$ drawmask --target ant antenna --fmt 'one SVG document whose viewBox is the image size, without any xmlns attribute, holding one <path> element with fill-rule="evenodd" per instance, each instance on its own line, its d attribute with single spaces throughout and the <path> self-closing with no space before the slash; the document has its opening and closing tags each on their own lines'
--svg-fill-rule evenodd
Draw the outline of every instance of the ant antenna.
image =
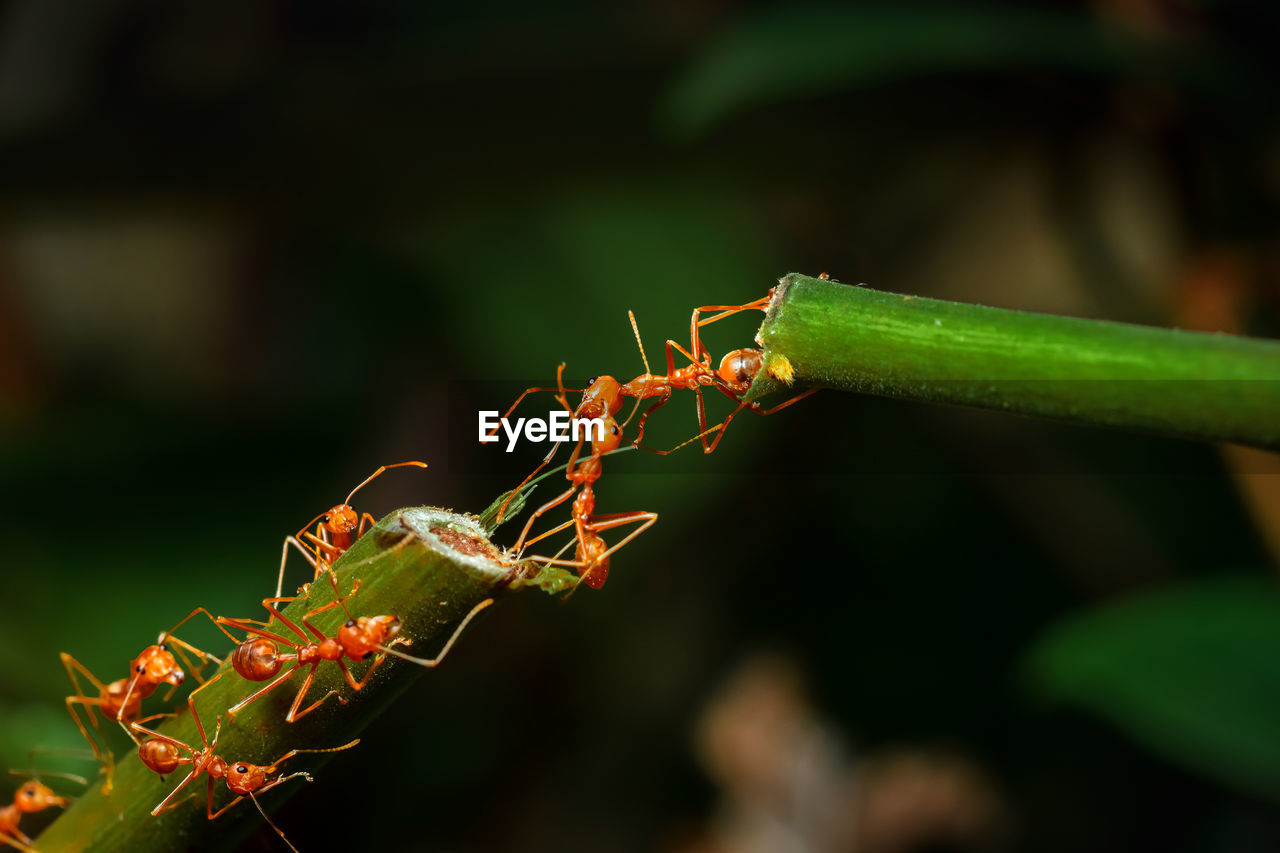
<svg viewBox="0 0 1280 853">
<path fill-rule="evenodd" d="M 426 469 L 427 463 L 419 461 L 408 461 L 379 467 L 376 471 L 353 489 L 344 502 L 345 504 L 349 505 L 352 498 L 360 489 L 389 469 L 411 465 Z"/>
<path fill-rule="evenodd" d="M 248 796 L 253 802 L 264 819 L 267 823 L 279 836 L 293 853 L 300 853 L 296 847 L 290 842 L 283 832 L 269 817 L 253 793 L 249 793 Z"/>
<path fill-rule="evenodd" d="M 90 783 L 86 778 L 77 774 L 62 772 L 41 771 L 36 766 L 35 757 L 37 753 L 65 756 L 93 760 L 93 753 L 89 750 L 42 746 L 30 747 L 27 753 L 27 770 L 8 769 L 9 775 L 20 778 L 24 777 L 39 780 L 44 777 L 62 779 L 86 786 Z"/>
<path fill-rule="evenodd" d="M 33 769 L 29 770 L 19 770 L 10 768 L 8 772 L 10 776 L 21 778 L 30 778 L 38 781 L 44 778 L 56 778 L 74 782 L 81 785 L 87 786 L 89 783 L 85 777 L 75 774 L 63 772 L 37 771 Z"/>
<path fill-rule="evenodd" d="M 354 747 L 360 743 L 360 739 L 358 738 L 341 746 L 330 748 L 305 748 L 293 749 L 267 767 L 268 772 L 273 773 L 287 760 L 299 754 L 309 754 L 332 753 L 346 750 Z M 297 776 L 301 776 L 310 781 L 314 781 L 305 771 L 289 775 L 288 779 Z"/>
<path fill-rule="evenodd" d="M 628 314 L 635 338 L 640 351 L 645 368 L 646 374 L 652 374 L 643 346 L 636 319 L 633 312 L 629 309 Z"/>
<path fill-rule="evenodd" d="M 443 660 L 471 620 L 483 610 L 494 603 L 494 599 L 490 598 L 481 602 L 471 610 L 454 631 L 435 658 L 428 659 L 411 656 L 397 650 L 392 646 L 375 646 L 379 651 L 410 662 L 429 667 L 433 667 Z"/>
</svg>

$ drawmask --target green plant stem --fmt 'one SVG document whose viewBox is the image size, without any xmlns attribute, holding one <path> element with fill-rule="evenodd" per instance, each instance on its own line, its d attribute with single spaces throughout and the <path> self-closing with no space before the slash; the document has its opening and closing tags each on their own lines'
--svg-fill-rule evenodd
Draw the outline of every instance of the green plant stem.
<svg viewBox="0 0 1280 853">
<path fill-rule="evenodd" d="M 794 388 L 820 387 L 935 403 L 955 404 L 1069 421 L 1280 449 L 1280 342 L 1045 315 L 900 295 L 792 274 L 779 281 L 757 338 L 765 351 L 764 366 L 747 395 L 750 401 L 789 387 L 780 379 L 791 365 Z"/>
<path fill-rule="evenodd" d="M 402 635 L 414 641 L 405 651 L 419 657 L 432 657 L 464 617 L 480 602 L 514 589 L 535 587 L 553 595 L 573 589 L 578 579 L 559 569 L 501 564 L 484 528 L 471 517 L 423 507 L 399 510 L 385 517 L 334 564 L 340 588 L 346 594 L 358 577 L 360 591 L 346 603 L 354 616 L 396 614 L 402 621 Z M 232 848 L 262 820 L 248 800 L 214 822 L 205 816 L 206 781 L 202 776 L 185 790 L 199 796 L 156 818 L 149 814 L 186 774 L 183 767 L 163 781 L 130 751 L 117 763 L 114 791 L 105 797 L 98 781 L 39 836 L 36 847 L 44 853 L 63 851 L 159 851 Z M 293 748 L 329 748 L 346 744 L 426 669 L 389 657 L 361 692 L 353 693 L 334 664 L 321 663 L 308 696 L 311 702 L 336 689 L 348 702 L 341 706 L 334 698 L 292 725 L 283 719 L 305 675 L 301 673 L 238 713 L 233 722 L 224 719 L 215 753 L 228 760 L 268 764 Z M 196 706 L 211 738 L 217 716 L 264 684 L 240 679 L 227 661 L 218 671 L 227 674 L 195 697 Z M 303 614 L 335 599 L 332 585 L 323 579 L 312 584 L 307 597 L 290 603 L 283 613 L 299 625 Z M 199 748 L 199 740 L 193 720 L 183 704 L 177 717 L 158 726 L 158 731 Z M 260 801 L 268 811 L 307 782 L 298 778 L 266 793 Z M 329 636 L 347 619 L 341 608 L 332 608 L 311 621 Z M 283 772 L 314 771 L 327 756 L 303 754 L 292 759 L 281 768 Z M 226 615 L 264 620 L 266 613 L 255 601 L 245 601 L 244 612 Z M 464 645 L 483 631 L 483 619 L 469 626 L 458 642 Z M 224 781 L 215 785 L 215 809 L 231 800 Z M 368 663 L 353 664 L 353 675 L 362 678 Z M 279 621 L 272 630 L 297 640 Z M 149 700 L 144 706 L 150 714 L 160 701 Z M 358 762 L 356 755 L 342 753 L 342 761 Z M 210 650 L 221 656 L 229 648 Z"/>
</svg>

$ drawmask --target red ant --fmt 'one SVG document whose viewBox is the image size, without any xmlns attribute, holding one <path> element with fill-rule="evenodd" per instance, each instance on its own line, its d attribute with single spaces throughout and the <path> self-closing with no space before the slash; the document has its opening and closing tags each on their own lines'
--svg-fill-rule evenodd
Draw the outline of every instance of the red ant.
<svg viewBox="0 0 1280 853">
<path fill-rule="evenodd" d="M 639 400 L 657 398 L 640 416 L 633 445 L 660 455 L 669 454 L 683 445 L 667 450 L 659 450 L 641 445 L 647 420 L 652 413 L 667 403 L 675 390 L 693 390 L 696 394 L 699 435 L 705 453 L 711 453 L 717 448 L 727 426 L 744 407 L 763 415 L 772 414 L 812 393 L 812 389 L 769 409 L 761 409 L 757 403 L 746 403 L 741 400 L 763 365 L 763 351 L 756 349 L 739 349 L 730 352 L 722 359 L 718 369 L 712 369 L 710 353 L 701 345 L 698 328 L 744 310 L 765 308 L 770 296 L 742 306 L 704 306 L 694 310 L 691 322 L 691 341 L 696 357 L 674 340 L 667 339 L 665 346 L 667 373 L 652 374 L 633 313 L 628 313 L 646 372 L 624 384 L 607 374 L 590 379 L 577 408 L 571 410 L 566 399 L 567 390 L 563 383 L 563 362 L 557 369 L 557 387 L 530 387 L 521 394 L 503 416 L 507 418 L 527 395 L 540 391 L 556 389 L 558 402 L 576 418 L 612 418 L 619 413 L 626 398 Z M 708 429 L 702 387 L 713 387 L 740 405 L 720 424 Z M 500 522 L 512 497 L 550 462 L 559 448 L 558 442 L 537 467 L 512 492 L 499 511 L 496 519 Z M 678 370 L 674 363 L 674 352 L 678 352 L 690 362 Z M 714 317 L 699 321 L 699 311 L 721 311 Z M 720 434 L 708 445 L 707 435 L 718 430 Z"/>
<path fill-rule="evenodd" d="M 316 670 L 322 662 L 331 661 L 337 664 L 353 691 L 361 690 L 388 655 L 426 667 L 434 667 L 442 661 L 470 621 L 494 600 L 489 598 L 475 606 L 462 621 L 434 659 L 415 658 L 395 649 L 395 645 L 409 645 L 411 640 L 398 636 L 402 624 L 397 616 L 352 617 L 344 602 L 358 592 L 360 581 L 356 580 L 348 596 L 342 597 L 331 569 L 329 575 L 337 599 L 305 613 L 301 621 L 314 638 L 273 606 L 278 603 L 295 600 L 291 597 L 264 598 L 262 605 L 274 619 L 278 620 L 302 640 L 296 641 L 269 630 L 272 622 L 211 616 L 215 623 L 238 646 L 230 658 L 234 671 L 247 680 L 268 683 L 227 710 L 226 715 L 232 720 L 237 712 L 281 685 L 301 669 L 310 667 L 285 718 L 290 724 L 314 710 L 332 696 L 337 696 L 341 705 L 347 702 L 333 689 L 307 707 L 299 710 L 312 685 Z M 332 638 L 311 624 L 310 619 L 335 607 L 341 607 L 349 619 Z M 357 681 L 350 671 L 345 660 L 362 661 L 376 652 L 376 656 L 363 678 Z M 223 676 L 223 670 L 192 693 L 191 697 Z M 246 640 L 237 639 L 225 626 L 246 632 Z M 282 646 L 292 650 L 284 653 Z"/>
<path fill-rule="evenodd" d="M 69 798 L 58 795 L 41 781 L 41 776 L 49 776 L 73 781 L 86 786 L 89 780 L 77 775 L 68 773 L 38 773 L 30 768 L 27 772 L 9 770 L 11 775 L 32 777 L 18 788 L 11 804 L 0 807 L 0 843 L 25 851 L 34 851 L 32 839 L 22 832 L 19 825 L 23 815 L 39 812 L 51 807 L 66 808 L 70 803 Z M 65 754 L 89 756 L 82 751 L 53 749 L 37 747 L 29 750 L 29 768 L 33 766 L 33 757 L 36 752 L 56 752 Z"/>
<path fill-rule="evenodd" d="M 174 636 L 174 632 L 194 616 L 201 612 L 213 619 L 205 608 L 197 608 L 169 630 L 160 634 L 155 644 L 146 647 L 130 664 L 130 676 L 103 684 L 82 664 L 67 652 L 60 655 L 76 694 L 65 698 L 65 704 L 82 735 L 88 742 L 107 777 L 103 794 L 109 794 L 112 787 L 114 758 L 110 750 L 93 738 L 76 710 L 76 705 L 85 706 L 88 720 L 96 732 L 99 724 L 92 708 L 97 708 L 104 718 L 116 721 L 135 742 L 129 723 L 140 715 L 142 701 L 154 694 L 161 685 L 170 684 L 169 696 L 185 681 L 185 673 L 179 665 L 175 651 L 199 682 L 200 673 L 209 660 L 221 665 L 221 659 L 202 651 Z M 88 697 L 81 689 L 77 673 L 88 680 L 98 695 Z M 193 668 L 184 651 L 200 657 L 201 663 Z"/>
<path fill-rule="evenodd" d="M 68 798 L 57 795 L 48 787 L 41 782 L 33 779 L 26 782 L 17 791 L 11 804 L 0 807 L 0 842 L 24 851 L 32 850 L 32 840 L 19 829 L 19 822 L 24 814 L 35 813 L 54 806 L 66 808 L 71 802 Z"/>
<path fill-rule="evenodd" d="M 275 597 L 280 599 L 286 563 L 290 546 L 299 551 L 315 570 L 315 580 L 376 522 L 375 518 L 367 512 L 358 514 L 349 502 L 359 490 L 391 468 L 410 466 L 428 468 L 427 463 L 419 461 L 409 461 L 382 466 L 353 489 L 344 502 L 319 514 L 300 529 L 296 534 L 286 537 L 282 551 L 280 570 Z M 314 534 L 308 529 L 314 522 L 316 526 Z"/>
<path fill-rule="evenodd" d="M 174 801 L 180 792 L 203 773 L 207 776 L 207 817 L 211 820 L 218 818 L 247 797 L 252 800 L 268 824 L 295 853 L 297 849 L 271 820 L 256 797 L 289 780 L 300 777 L 312 782 L 312 777 L 306 771 L 277 776 L 281 764 L 299 754 L 308 753 L 333 753 L 351 748 L 360 743 L 359 738 L 339 747 L 324 749 L 293 749 L 266 766 L 243 762 L 230 762 L 215 753 L 222 720 L 219 715 L 212 741 L 208 741 L 200 717 L 189 697 L 188 703 L 201 741 L 201 748 L 197 749 L 181 741 L 134 723 L 134 728 L 150 737 L 139 744 L 138 755 L 148 768 L 163 777 L 186 765 L 191 766 L 186 776 L 150 813 L 153 817 L 180 805 L 186 799 Z M 235 798 L 215 812 L 213 806 L 215 781 L 222 779 Z"/>
<path fill-rule="evenodd" d="M 574 560 L 536 556 L 528 558 L 548 564 L 576 567 L 583 582 L 595 589 L 602 587 L 608 575 L 610 555 L 627 544 L 657 520 L 657 513 L 641 511 L 596 515 L 593 485 L 602 475 L 601 455 L 616 450 L 621 441 L 621 430 L 610 414 L 603 415 L 604 426 L 592 440 L 591 455 L 579 462 L 583 442 L 579 440 L 566 467 L 566 476 L 571 485 L 565 492 L 537 509 L 530 517 L 513 550 L 518 553 L 525 547 L 571 526 L 575 528 L 577 546 Z M 537 518 L 573 497 L 576 493 L 569 520 L 531 539 L 525 539 Z M 635 522 L 641 523 L 614 546 L 609 546 L 598 533 Z"/>
</svg>

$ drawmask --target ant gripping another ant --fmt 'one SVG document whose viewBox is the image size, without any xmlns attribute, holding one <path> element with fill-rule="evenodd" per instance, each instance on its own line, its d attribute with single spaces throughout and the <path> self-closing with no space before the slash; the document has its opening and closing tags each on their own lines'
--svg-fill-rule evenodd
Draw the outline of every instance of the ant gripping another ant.
<svg viewBox="0 0 1280 853">
<path fill-rule="evenodd" d="M 427 463 L 418 460 L 381 466 L 353 489 L 343 502 L 319 514 L 292 535 L 286 537 L 282 550 L 281 561 L 275 598 L 281 599 L 286 562 L 291 547 L 301 553 L 314 570 L 313 581 L 318 579 L 344 552 L 370 528 L 376 524 L 376 520 L 369 512 L 358 513 L 349 503 L 358 491 L 390 469 L 408 466 L 427 468 Z M 316 526 L 314 534 L 309 529 L 314 522 Z M 309 584 L 299 588 L 304 592 Z"/>
<path fill-rule="evenodd" d="M 334 689 L 303 709 L 302 704 L 310 690 L 318 667 L 325 661 L 336 663 L 352 691 L 361 691 L 388 655 L 425 667 L 434 667 L 442 661 L 470 622 L 478 613 L 493 603 L 492 598 L 482 601 L 469 612 L 434 659 L 418 658 L 399 651 L 395 646 L 408 645 L 413 641 L 399 635 L 402 624 L 396 615 L 387 615 L 352 617 L 345 603 L 358 592 L 360 581 L 355 581 L 349 594 L 342 596 L 331 568 L 327 573 L 334 590 L 335 600 L 308 611 L 300 618 L 304 629 L 275 608 L 275 604 L 293 601 L 296 597 L 271 597 L 260 602 L 270 615 L 267 621 L 210 616 L 217 627 L 238 645 L 230 658 L 234 671 L 247 681 L 269 682 L 225 711 L 230 720 L 245 707 L 276 689 L 305 667 L 308 671 L 285 718 L 288 724 L 300 719 L 335 695 L 342 705 L 347 701 Z M 348 621 L 331 637 L 310 623 L 313 617 L 340 606 Z M 377 653 L 362 679 L 356 680 L 346 661 L 362 661 Z M 273 618 L 301 639 L 291 639 L 283 633 L 271 630 Z M 191 694 L 190 699 L 225 675 L 220 672 Z M 227 629 L 241 630 L 248 635 L 243 641 Z"/>
<path fill-rule="evenodd" d="M 191 697 L 187 700 L 202 745 L 199 749 L 179 740 L 134 723 L 133 728 L 149 737 L 139 743 L 138 754 L 144 764 L 163 778 L 181 767 L 190 766 L 186 776 L 150 813 L 153 817 L 180 805 L 185 799 L 174 800 L 179 793 L 202 774 L 207 776 L 207 816 L 209 820 L 218 818 L 246 798 L 252 800 L 265 820 L 289 847 L 297 853 L 297 849 L 265 812 L 256 796 L 294 778 L 313 779 L 306 771 L 277 776 L 281 764 L 300 754 L 332 753 L 355 747 L 359 742 L 359 738 L 339 747 L 323 749 L 293 749 L 266 765 L 258 765 L 243 761 L 231 762 L 215 753 L 223 717 L 218 717 L 213 740 L 207 740 L 205 730 Z M 235 798 L 215 812 L 213 806 L 215 780 L 223 780 Z"/>
<path fill-rule="evenodd" d="M 130 724 L 141 712 L 142 701 L 152 695 L 164 684 L 171 686 L 166 701 L 185 680 L 184 670 L 179 666 L 179 657 L 197 679 L 202 682 L 201 673 L 209 661 L 221 665 L 221 659 L 200 650 L 175 636 L 175 631 L 200 612 L 214 619 L 204 608 L 196 608 L 172 628 L 160 634 L 155 644 L 148 646 L 131 662 L 129 676 L 105 684 L 95 677 L 91 671 L 70 654 L 62 652 L 60 656 L 76 695 L 66 697 L 65 704 L 75 724 L 92 749 L 106 776 L 103 792 L 109 794 L 113 784 L 114 757 L 108 746 L 94 737 L 76 709 L 77 705 L 85 709 L 87 721 L 96 733 L 100 731 L 94 708 L 106 719 L 116 721 L 136 744 Z M 86 678 L 98 695 L 86 696 L 76 675 Z M 192 668 L 188 653 L 199 658 L 200 663 Z"/>
<path fill-rule="evenodd" d="M 599 589 L 607 579 L 610 555 L 627 544 L 654 523 L 658 517 L 654 512 L 640 511 L 595 515 L 594 483 L 603 475 L 601 456 L 618 448 L 621 441 L 621 430 L 611 415 L 604 415 L 604 430 L 593 438 L 590 456 L 578 461 L 584 443 L 579 440 L 566 467 L 566 477 L 571 485 L 567 490 L 532 513 L 513 549 L 519 554 L 525 547 L 573 526 L 577 545 L 574 560 L 563 560 L 558 555 L 551 557 L 531 556 L 526 559 L 576 568 L 582 581 L 592 588 Z M 537 518 L 573 497 L 570 520 L 548 530 L 531 539 L 526 538 Z M 634 523 L 639 525 L 613 546 L 609 546 L 598 533 Z"/>
<path fill-rule="evenodd" d="M 533 386 L 521 393 L 503 416 L 507 418 L 529 394 L 544 391 L 557 391 L 556 399 L 575 418 L 617 418 L 627 397 L 635 398 L 637 410 L 641 400 L 656 399 L 639 418 L 636 437 L 630 444 L 660 455 L 669 454 L 685 444 L 669 450 L 659 450 L 642 445 L 646 422 L 652 413 L 666 404 L 675 390 L 693 390 L 696 399 L 699 433 L 695 438 L 701 441 L 705 453 L 715 452 L 730 422 L 745 408 L 761 415 L 770 415 L 817 391 L 811 388 L 767 410 L 755 402 L 746 402 L 743 398 L 763 366 L 763 350 L 748 348 L 735 349 L 724 355 L 717 368 L 712 366 L 712 356 L 701 341 L 700 328 L 746 310 L 766 310 L 773 294 L 773 289 L 765 297 L 740 305 L 711 305 L 694 308 L 691 318 L 689 350 L 670 338 L 665 342 L 666 374 L 654 374 L 650 368 L 633 311 L 628 314 L 646 372 L 625 383 L 607 375 L 592 377 L 584 389 L 566 389 L 563 382 L 564 363 L 558 367 L 556 387 Z M 702 388 L 714 388 L 738 405 L 719 425 L 708 428 Z M 552 460 L 559 447 L 558 441 L 538 466 L 510 494 L 515 495 Z M 582 396 L 577 409 L 570 409 L 566 397 L 567 392 L 581 390 Z M 675 368 L 675 356 L 677 352 L 689 362 L 684 367 Z M 497 520 L 501 522 L 510 501 L 510 496 L 498 511 Z M 718 435 L 709 444 L 706 436 L 718 431 Z M 703 312 L 716 312 L 712 317 L 701 318 Z M 635 409 L 622 425 L 623 429 L 635 414 Z"/>
</svg>

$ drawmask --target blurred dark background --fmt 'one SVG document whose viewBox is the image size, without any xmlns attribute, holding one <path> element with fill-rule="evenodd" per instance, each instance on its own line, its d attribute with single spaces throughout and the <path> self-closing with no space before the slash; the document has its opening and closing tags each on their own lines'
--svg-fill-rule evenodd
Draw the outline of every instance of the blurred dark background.
<svg viewBox="0 0 1280 853">
<path fill-rule="evenodd" d="M 374 515 L 419 502 L 478 512 L 534 465 L 539 447 L 512 454 L 473 447 L 475 410 L 502 408 L 523 385 L 609 373 L 626 379 L 642 370 L 625 312 L 634 309 L 655 363 L 664 337 L 686 340 L 691 307 L 754 300 L 791 269 L 902 292 L 1048 312 L 1257 335 L 1280 331 L 1280 148 L 1275 6 L 1223 0 L 808 5 L 681 0 L 624 3 L 202 2 L 12 0 L 0 7 L 0 528 L 6 549 L 0 616 L 0 758 L 22 767 L 28 745 L 77 746 L 57 651 L 70 651 L 105 679 L 194 605 L 243 616 L 272 585 L 280 540 L 382 463 L 423 458 L 428 471 L 393 471 L 359 496 Z M 1265 454 L 824 392 L 772 418 L 740 418 L 714 456 L 628 454 L 607 463 L 599 510 L 654 509 L 660 522 L 616 557 L 608 585 L 559 605 L 526 594 L 498 607 L 381 722 L 278 811 L 278 821 L 299 848 L 530 851 L 1274 850 L 1280 839 L 1280 604 L 1272 578 L 1280 548 L 1280 466 Z M 654 444 L 673 444 L 696 433 L 692 401 L 679 396 L 652 421 Z M 713 352 L 750 344 L 758 312 L 710 328 Z M 245 849 L 281 849 L 264 830 Z"/>
</svg>

